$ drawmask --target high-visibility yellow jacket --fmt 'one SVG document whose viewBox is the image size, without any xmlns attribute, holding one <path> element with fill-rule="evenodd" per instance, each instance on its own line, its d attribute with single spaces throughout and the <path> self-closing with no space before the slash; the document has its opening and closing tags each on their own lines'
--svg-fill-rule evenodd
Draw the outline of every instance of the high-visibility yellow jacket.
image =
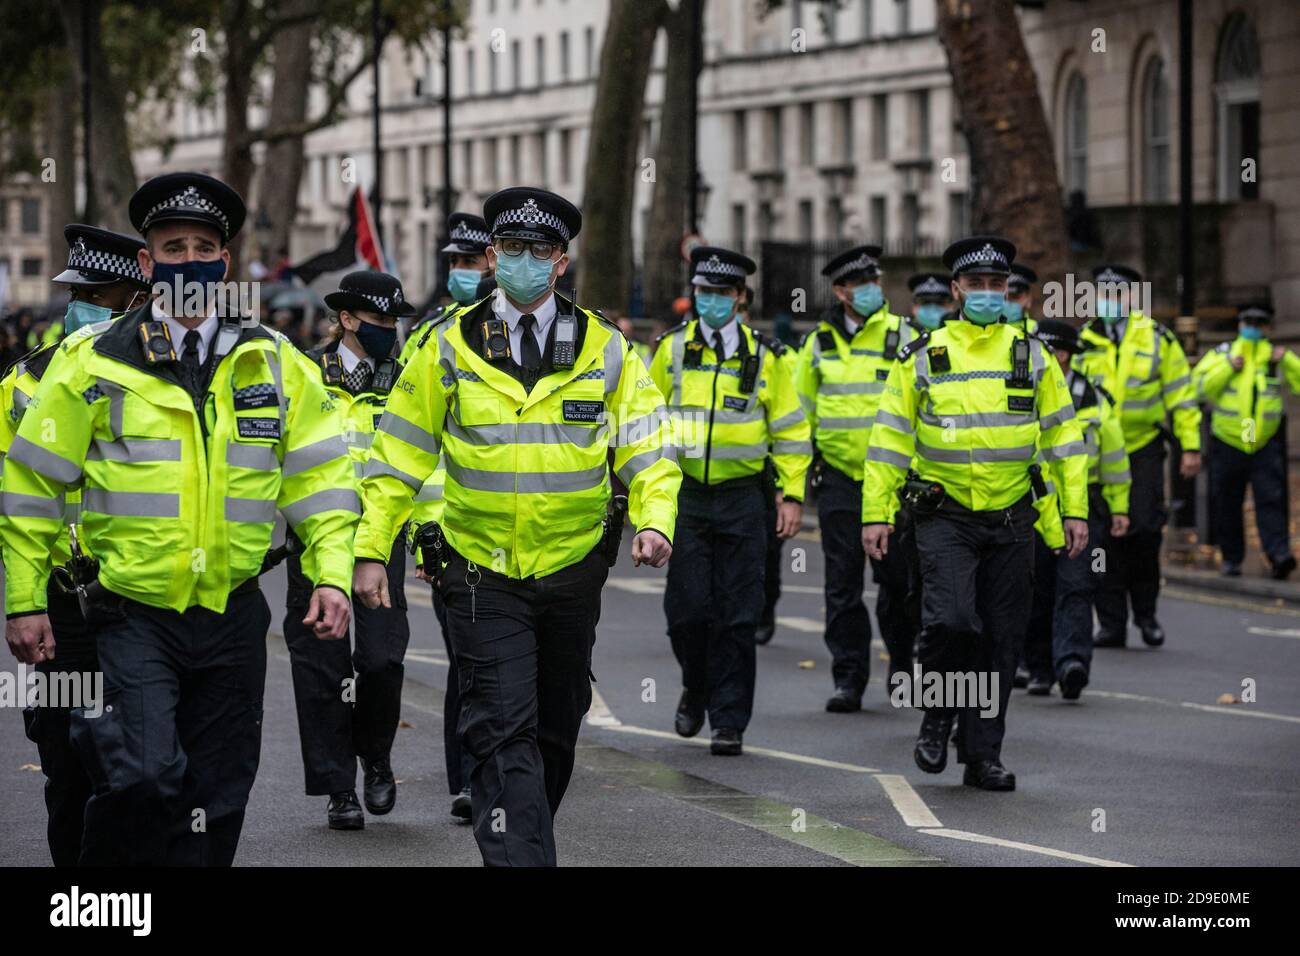
<svg viewBox="0 0 1300 956">
<path fill-rule="evenodd" d="M 446 471 L 445 464 L 439 454 L 437 466 L 416 494 L 409 522 L 409 531 L 412 536 L 422 525 L 431 521 L 443 522 L 443 499 Z M 425 333 L 448 317 L 460 307 L 453 304 L 437 313 L 428 321 L 412 329 L 399 356 L 399 361 L 405 368 L 419 346 L 429 337 Z"/>
<path fill-rule="evenodd" d="M 375 376 L 367 388 L 355 394 L 351 393 L 340 382 L 330 382 L 325 367 L 328 356 L 337 354 L 338 342 L 308 351 L 306 355 L 320 374 L 322 384 L 336 404 L 342 440 L 347 447 L 354 477 L 359 482 L 363 474 L 365 464 L 368 459 L 375 429 L 386 406 L 389 391 L 376 389 Z"/>
<path fill-rule="evenodd" d="M 1266 339 L 1252 342 L 1239 337 L 1232 342 L 1224 343 L 1204 356 L 1197 364 L 1193 374 L 1193 380 L 1199 399 L 1210 405 L 1212 434 L 1221 441 L 1241 451 L 1252 454 L 1269 441 L 1279 429 L 1283 413 L 1281 387 L 1284 379 L 1293 394 L 1300 394 L 1300 358 L 1288 350 L 1276 364 L 1271 359 L 1273 344 Z M 1244 362 L 1240 371 L 1233 368 L 1231 358 L 1239 355 Z"/>
<path fill-rule="evenodd" d="M 148 303 L 107 326 L 92 326 L 69 337 L 49 364 L 9 450 L 0 491 L 6 520 L 2 524 L 9 614 L 45 608 L 45 591 L 55 539 L 63 530 L 62 493 L 84 481 L 80 521 L 87 544 L 100 563 L 99 580 L 113 592 L 153 606 L 181 611 L 196 605 L 223 612 L 231 589 L 257 574 L 269 546 L 277 507 L 304 544 L 303 571 L 312 582 L 350 592 L 353 536 L 359 503 L 334 401 L 309 362 L 288 340 L 259 326 L 243 328 L 228 353 L 213 369 L 200 416 L 173 363 L 147 364 L 140 343 L 140 326 L 152 316 Z"/>
<path fill-rule="evenodd" d="M 899 504 L 896 495 L 911 466 L 925 479 L 939 482 L 955 502 L 974 511 L 1003 510 L 1022 498 L 1032 488 L 1029 467 L 1041 455 L 1045 480 L 1055 480 L 1065 517 L 1087 518 L 1086 457 L 1083 438 L 1060 367 L 1041 341 L 1003 323 L 982 327 L 955 320 L 918 339 L 904 351 L 889 374 L 869 440 L 863 484 L 863 523 L 892 523 Z M 1027 377 L 1019 382 L 1013 372 L 1013 342 L 1026 352 Z"/>
<path fill-rule="evenodd" d="M 847 336 L 841 309 L 826 313 L 805 339 L 799 351 L 795 382 L 798 395 L 812 425 L 814 446 L 828 464 L 857 481 L 862 481 L 864 461 L 872 423 L 890 370 L 902 349 L 919 334 L 909 321 L 890 312 L 887 303 L 862 323 L 851 338 Z"/>
<path fill-rule="evenodd" d="M 777 481 L 788 500 L 803 501 L 807 470 L 811 463 L 811 430 L 786 366 L 779 358 L 783 348 L 740 323 L 740 345 L 733 356 L 721 362 L 698 328 L 698 320 L 692 320 L 665 333 L 658 341 L 649 374 L 669 401 L 673 445 L 683 473 L 708 486 L 760 473 L 769 454 L 775 464 Z M 745 382 L 747 366 L 753 370 L 753 382 Z"/>
<path fill-rule="evenodd" d="M 1038 328 L 1038 320 L 1025 312 L 1022 316 L 1021 321 L 1013 323 L 1004 317 L 1001 322 L 1021 331 L 1026 331 L 1030 333 L 1036 333 Z"/>
<path fill-rule="evenodd" d="M 521 382 L 469 344 L 491 306 L 485 301 L 458 309 L 427 332 L 427 340 L 418 344 L 393 391 L 375 437 L 362 486 L 363 516 L 356 543 L 357 558 L 385 559 L 397 528 L 412 514 L 413 498 L 433 472 L 441 451 L 446 468 L 442 523 L 449 546 L 467 559 L 515 579 L 551 574 L 580 560 L 599 542 L 610 490 L 606 451 L 613 447 L 615 471 L 629 488 L 629 517 L 635 529 L 654 529 L 672 540 L 680 471 L 663 449 L 664 399 L 618 329 L 589 310 L 577 309 L 578 347 L 573 368 L 553 370 L 528 391 Z"/>
<path fill-rule="evenodd" d="M 1172 415 L 1174 433 L 1184 451 L 1200 451 L 1200 415 L 1186 357 L 1176 336 L 1165 327 L 1136 310 L 1128 318 L 1122 339 L 1117 347 L 1100 318 L 1092 320 L 1081 329 L 1080 340 L 1089 350 L 1075 357 L 1072 366 L 1101 384 L 1113 398 L 1118 409 L 1128 451 L 1131 455 L 1156 438 L 1168 415 Z"/>
</svg>

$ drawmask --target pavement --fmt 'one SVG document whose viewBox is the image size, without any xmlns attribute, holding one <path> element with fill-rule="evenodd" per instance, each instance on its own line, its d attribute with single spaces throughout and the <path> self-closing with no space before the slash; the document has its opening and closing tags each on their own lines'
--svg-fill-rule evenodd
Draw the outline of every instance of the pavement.
<svg viewBox="0 0 1300 956">
<path fill-rule="evenodd" d="M 1169 637 L 1163 649 L 1147 650 L 1133 632 L 1129 649 L 1097 651 L 1091 685 L 1078 703 L 1013 694 L 1003 761 L 1019 777 L 1016 793 L 986 793 L 962 786 L 958 764 L 936 777 L 919 772 L 910 757 L 920 714 L 891 706 L 881 680 L 887 669 L 882 646 L 862 713 L 835 716 L 822 709 L 832 684 L 822 636 L 821 556 L 816 531 L 805 530 L 786 546 L 784 586 L 773 643 L 760 648 L 757 699 L 742 758 L 709 755 L 706 732 L 688 741 L 671 732 L 681 678 L 663 629 L 663 571 L 632 567 L 626 553 L 610 574 L 594 657 L 595 701 L 581 736 L 574 778 L 555 825 L 561 865 L 1189 866 L 1296 865 L 1300 860 L 1295 814 L 1300 779 L 1300 609 L 1284 602 L 1171 581 L 1163 594 L 1160 615 Z M 412 623 L 402 720 L 392 761 L 400 783 L 396 810 L 351 834 L 326 829 L 324 798 L 305 796 L 287 653 L 278 632 L 283 613 L 284 573 L 278 569 L 263 580 L 276 620 L 271 633 L 261 767 L 250 802 L 237 865 L 478 865 L 479 857 L 469 826 L 452 820 L 443 767 L 441 709 L 448 663 L 426 586 L 412 579 L 407 591 Z M 41 776 L 17 711 L 0 712 L 0 865 L 45 865 Z"/>
</svg>

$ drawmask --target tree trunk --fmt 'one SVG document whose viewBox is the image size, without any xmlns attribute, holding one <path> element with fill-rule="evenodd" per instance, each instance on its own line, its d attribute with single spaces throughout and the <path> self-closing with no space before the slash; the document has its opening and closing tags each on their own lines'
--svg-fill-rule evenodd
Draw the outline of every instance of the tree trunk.
<svg viewBox="0 0 1300 956">
<path fill-rule="evenodd" d="M 602 48 L 599 77 L 593 112 L 583 194 L 584 216 L 583 247 L 591 252 L 581 272 L 578 300 L 589 307 L 625 310 L 630 296 L 632 273 L 632 225 L 635 179 L 639 172 L 638 143 L 644 109 L 645 91 L 656 33 L 669 11 L 665 0 L 610 0 L 610 12 Z"/>
<path fill-rule="evenodd" d="M 223 97 L 224 115 L 222 180 L 238 193 L 251 208 L 250 189 L 255 168 L 251 143 L 248 138 L 248 110 L 254 81 L 253 74 L 257 57 L 251 41 L 250 12 L 247 0 L 227 0 L 222 11 L 222 26 L 224 34 L 224 86 Z M 241 275 L 243 239 L 255 227 L 256 219 L 255 215 L 249 217 L 240 233 L 229 244 L 231 261 L 229 278 L 236 279 Z"/>
<path fill-rule="evenodd" d="M 304 137 L 290 137 L 269 145 L 263 161 L 259 205 L 271 225 L 268 241 L 270 259 L 263 259 L 268 263 L 279 259 L 279 249 L 289 247 L 292 226 L 297 214 L 299 189 L 304 165 Z M 306 118 L 312 61 L 311 41 L 314 24 L 305 21 L 278 31 L 273 44 L 274 66 L 274 82 L 267 123 L 270 129 L 303 122 Z M 298 0 L 286 9 L 286 15 L 295 16 L 317 6 L 310 0 Z"/>
<path fill-rule="evenodd" d="M 67 61 L 68 47 L 50 50 L 49 61 L 61 77 L 60 82 L 50 85 L 42 118 L 45 155 L 55 160 L 56 177 L 47 194 L 47 229 L 48 241 L 47 270 L 51 275 L 60 272 L 67 258 L 68 248 L 63 232 L 64 226 L 76 220 L 77 214 L 75 206 L 76 174 L 77 118 L 80 112 L 69 108 L 69 104 L 81 102 L 76 72 Z"/>
<path fill-rule="evenodd" d="M 92 181 L 94 190 L 94 224 L 127 233 L 133 233 L 127 210 L 129 200 L 136 187 L 136 176 L 128 138 L 124 98 L 112 80 L 102 44 L 101 23 L 103 0 L 59 0 L 59 10 L 77 78 L 77 97 L 61 108 L 71 110 L 80 118 L 82 69 L 83 10 L 88 17 L 88 43 L 90 55 Z"/>
<path fill-rule="evenodd" d="M 701 22 L 705 0 L 683 0 L 666 21 L 667 54 L 652 205 L 643 251 L 644 297 L 647 314 L 666 318 L 674 299 L 682 293 L 684 269 L 680 256 L 680 242 L 686 230 L 693 176 L 690 164 L 696 132 L 692 103 L 699 77 L 692 72 L 696 25 Z"/>
<path fill-rule="evenodd" d="M 970 149 L 969 166 L 980 175 L 974 194 L 973 223 L 976 231 L 999 234 L 1015 242 L 1018 259 L 1034 268 L 1042 281 L 1061 280 L 1068 266 L 1067 241 L 1062 196 L 1057 173 L 1052 139 L 1039 93 L 1035 72 L 1027 54 L 1013 0 L 940 0 L 937 8 L 939 37 L 946 51 L 954 89 Z"/>
</svg>

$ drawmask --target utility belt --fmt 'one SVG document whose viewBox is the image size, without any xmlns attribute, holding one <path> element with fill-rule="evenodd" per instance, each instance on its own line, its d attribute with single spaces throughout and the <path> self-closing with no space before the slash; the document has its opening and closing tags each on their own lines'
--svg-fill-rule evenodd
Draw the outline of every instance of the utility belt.
<svg viewBox="0 0 1300 956">
<path fill-rule="evenodd" d="M 764 479 L 763 472 L 752 475 L 744 476 L 714 484 L 706 484 L 683 474 L 681 489 L 694 493 L 705 494 L 724 493 L 735 490 L 753 487 L 762 488 Z"/>
</svg>

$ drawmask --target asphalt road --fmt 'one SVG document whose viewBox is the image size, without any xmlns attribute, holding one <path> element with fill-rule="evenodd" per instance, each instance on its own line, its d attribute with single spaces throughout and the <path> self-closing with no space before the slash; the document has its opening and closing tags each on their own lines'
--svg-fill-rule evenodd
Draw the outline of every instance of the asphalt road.
<svg viewBox="0 0 1300 956">
<path fill-rule="evenodd" d="M 822 709 L 831 688 L 829 659 L 821 638 L 821 555 L 814 531 L 789 543 L 776 638 L 760 650 L 757 701 L 741 759 L 710 756 L 706 732 L 689 742 L 671 733 L 680 677 L 663 628 L 663 572 L 633 568 L 625 555 L 607 584 L 594 660 L 597 698 L 580 739 L 576 774 L 556 824 L 560 861 L 563 865 L 1296 865 L 1300 860 L 1295 814 L 1300 787 L 1300 612 L 1216 595 L 1167 589 L 1160 612 L 1169 638 L 1164 648 L 1148 651 L 1133 634 L 1131 649 L 1097 652 L 1090 686 L 1079 703 L 1013 694 L 1003 761 L 1019 778 L 1015 793 L 984 793 L 964 786 L 955 760 L 940 777 L 920 773 L 910 757 L 920 713 L 888 704 L 883 649 L 861 714 L 831 715 Z M 443 766 L 441 710 L 447 659 L 425 586 L 412 579 L 408 591 L 413 634 L 394 765 L 400 784 L 396 810 L 352 834 L 327 830 L 323 798 L 305 796 L 287 656 L 278 632 L 283 613 L 284 574 L 276 570 L 263 581 L 273 612 L 262 759 L 237 860 L 240 865 L 477 865 L 479 858 L 470 829 L 450 818 Z M 47 864 L 36 749 L 23 738 L 21 714 L 7 709 L 0 718 L 0 865 Z M 1255 683 L 1254 703 L 1218 704 L 1221 694 L 1241 696 L 1247 679 Z M 789 572 L 793 547 L 806 549 L 805 572 Z"/>
</svg>

